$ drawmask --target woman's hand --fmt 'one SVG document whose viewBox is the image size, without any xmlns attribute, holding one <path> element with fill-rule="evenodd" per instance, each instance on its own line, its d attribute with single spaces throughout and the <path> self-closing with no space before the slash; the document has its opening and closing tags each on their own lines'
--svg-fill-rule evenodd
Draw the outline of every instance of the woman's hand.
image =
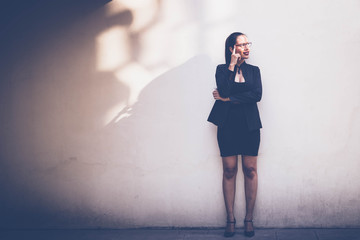
<svg viewBox="0 0 360 240">
<path fill-rule="evenodd" d="M 229 66 L 229 70 L 234 71 L 234 68 L 235 66 L 238 62 L 239 61 L 241 60 L 241 56 L 240 54 L 235 52 L 236 45 L 233 46 L 233 51 L 231 57 L 230 65 Z"/>
<path fill-rule="evenodd" d="M 230 99 L 228 98 L 222 98 L 219 93 L 218 90 L 215 89 L 213 92 L 213 96 L 215 100 L 220 100 L 226 102 L 226 101 L 230 101 Z"/>
</svg>

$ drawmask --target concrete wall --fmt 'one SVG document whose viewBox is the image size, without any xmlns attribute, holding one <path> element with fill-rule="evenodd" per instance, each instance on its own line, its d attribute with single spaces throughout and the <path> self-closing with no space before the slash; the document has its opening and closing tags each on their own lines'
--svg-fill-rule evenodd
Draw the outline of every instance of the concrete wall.
<svg viewBox="0 0 360 240">
<path fill-rule="evenodd" d="M 233 31 L 244 31 L 253 43 L 252 55 L 248 62 L 262 68 L 263 98 L 259 106 L 264 127 L 261 132 L 261 144 L 258 163 L 259 185 L 255 216 L 258 227 L 360 227 L 360 124 L 360 68 L 360 42 L 359 0 L 284 1 L 212 1 L 138 0 L 110 1 L 39 1 L 20 4 L 14 3 L 3 9 L 1 29 L 0 144 L 0 228 L 93 227 L 116 228 L 160 226 L 193 227 L 205 226 L 220 227 L 224 225 L 225 215 L 221 186 L 222 168 L 216 141 L 216 127 L 206 121 L 214 100 L 211 93 L 215 84 L 214 73 L 216 64 L 223 62 L 224 39 Z M 243 180 L 239 171 L 236 199 L 236 218 L 242 219 L 244 215 Z"/>
</svg>

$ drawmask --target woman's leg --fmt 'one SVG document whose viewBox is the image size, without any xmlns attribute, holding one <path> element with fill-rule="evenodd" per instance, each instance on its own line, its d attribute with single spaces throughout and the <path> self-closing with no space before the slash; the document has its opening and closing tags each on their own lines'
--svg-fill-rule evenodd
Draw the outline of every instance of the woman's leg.
<svg viewBox="0 0 360 240">
<path fill-rule="evenodd" d="M 238 160 L 236 155 L 234 156 L 224 157 L 222 158 L 223 166 L 223 192 L 225 204 L 227 215 L 227 221 L 234 221 L 234 203 L 235 199 L 236 183 L 236 178 L 238 167 Z M 226 232 L 234 232 L 235 230 L 235 224 L 227 224 Z"/>
<path fill-rule="evenodd" d="M 257 191 L 258 180 L 257 169 L 257 156 L 249 156 L 243 155 L 242 158 L 242 167 L 244 175 L 245 192 L 246 202 L 246 214 L 245 219 L 248 220 L 252 220 L 253 218 L 253 213 L 256 199 Z M 248 231 L 252 231 L 253 229 L 253 223 L 252 225 L 250 221 L 245 224 L 245 230 Z"/>
</svg>

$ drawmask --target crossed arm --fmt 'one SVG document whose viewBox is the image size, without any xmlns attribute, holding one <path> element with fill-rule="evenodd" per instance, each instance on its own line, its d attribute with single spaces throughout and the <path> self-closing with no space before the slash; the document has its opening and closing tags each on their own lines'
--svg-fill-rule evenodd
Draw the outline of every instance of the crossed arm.
<svg viewBox="0 0 360 240">
<path fill-rule="evenodd" d="M 213 95 L 216 100 L 227 101 L 241 103 L 249 103 L 260 102 L 262 95 L 262 88 L 261 77 L 259 68 L 255 69 L 253 76 L 254 77 L 251 90 L 245 92 L 230 94 L 232 85 L 233 85 L 234 72 L 228 69 L 221 69 L 218 65 L 215 76 L 216 78 L 217 89 L 213 91 Z"/>
</svg>

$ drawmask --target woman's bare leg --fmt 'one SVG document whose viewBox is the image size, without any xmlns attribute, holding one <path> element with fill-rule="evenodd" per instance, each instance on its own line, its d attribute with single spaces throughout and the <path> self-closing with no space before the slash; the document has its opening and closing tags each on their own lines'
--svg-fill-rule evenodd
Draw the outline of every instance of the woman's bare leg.
<svg viewBox="0 0 360 240">
<path fill-rule="evenodd" d="M 237 156 L 231 156 L 227 157 L 223 157 L 222 159 L 223 165 L 223 192 L 225 204 L 227 215 L 227 221 L 234 221 L 234 203 L 235 199 L 236 183 L 236 178 L 238 167 L 238 160 Z M 227 224 L 226 232 L 234 232 L 235 230 L 235 224 Z"/>
<path fill-rule="evenodd" d="M 258 181 L 257 168 L 257 156 L 249 156 L 243 155 L 242 158 L 242 165 L 244 176 L 245 191 L 246 205 L 246 214 L 245 219 L 247 220 L 251 220 L 253 219 L 253 215 L 256 198 L 257 192 Z M 248 231 L 252 231 L 253 229 L 253 224 L 250 223 L 252 222 L 249 222 L 245 224 L 245 230 Z"/>
</svg>

